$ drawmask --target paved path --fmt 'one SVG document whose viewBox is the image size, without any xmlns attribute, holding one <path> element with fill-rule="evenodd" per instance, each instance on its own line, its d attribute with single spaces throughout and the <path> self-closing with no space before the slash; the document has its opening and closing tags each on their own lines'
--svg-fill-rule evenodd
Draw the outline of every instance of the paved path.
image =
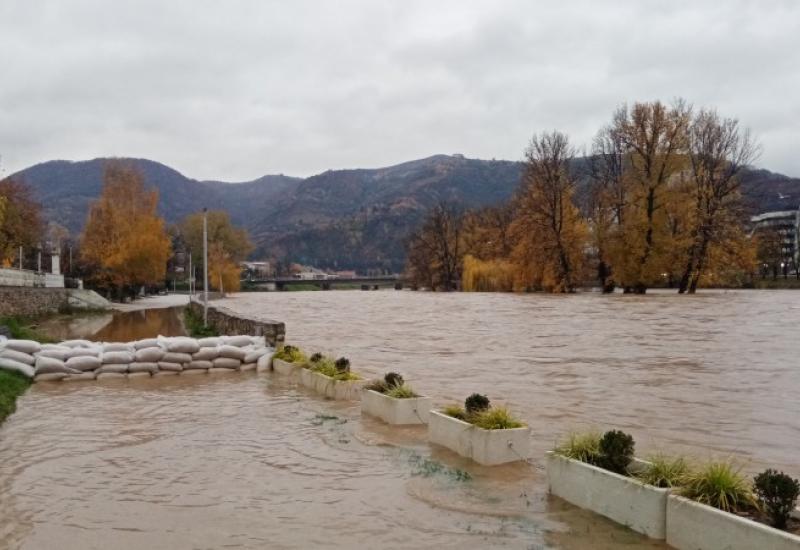
<svg viewBox="0 0 800 550">
<path fill-rule="evenodd" d="M 150 296 L 142 298 L 130 303 L 112 303 L 113 309 L 120 311 L 133 311 L 145 309 L 150 309 L 174 307 L 187 305 L 189 302 L 189 296 L 186 294 L 169 294 L 165 295 Z"/>
</svg>

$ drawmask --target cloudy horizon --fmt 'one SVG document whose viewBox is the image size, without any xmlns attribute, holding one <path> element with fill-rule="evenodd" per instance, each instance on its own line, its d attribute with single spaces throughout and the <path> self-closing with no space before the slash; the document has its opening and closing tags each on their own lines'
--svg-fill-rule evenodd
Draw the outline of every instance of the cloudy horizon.
<svg viewBox="0 0 800 550">
<path fill-rule="evenodd" d="M 750 2 L 628 2 L 563 2 L 558 4 L 512 0 L 493 2 L 348 1 L 339 3 L 235 1 L 115 2 L 112 9 L 99 0 L 5 1 L 0 8 L 0 175 L 7 175 L 37 163 L 55 159 L 82 160 L 106 156 L 143 157 L 166 164 L 195 179 L 241 181 L 278 173 L 304 177 L 330 169 L 380 167 L 441 153 L 518 161 L 532 133 L 554 129 L 564 130 L 579 149 L 589 146 L 593 135 L 622 103 L 682 97 L 695 106 L 713 107 L 749 127 L 764 149 L 757 166 L 799 177 L 800 63 L 800 4 L 790 1 Z"/>
</svg>

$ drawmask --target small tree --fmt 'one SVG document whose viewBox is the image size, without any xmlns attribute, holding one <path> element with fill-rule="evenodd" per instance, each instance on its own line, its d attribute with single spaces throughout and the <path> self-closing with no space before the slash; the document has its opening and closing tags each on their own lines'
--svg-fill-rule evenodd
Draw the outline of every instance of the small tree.
<svg viewBox="0 0 800 550">
<path fill-rule="evenodd" d="M 432 289 L 449 291 L 457 289 L 461 279 L 462 259 L 462 247 L 461 243 L 463 219 L 454 206 L 443 202 L 433 208 L 420 229 L 412 234 L 407 243 L 407 274 L 414 283 L 428 286 Z"/>
<path fill-rule="evenodd" d="M 800 494 L 800 482 L 783 473 L 768 469 L 755 477 L 754 486 L 756 494 L 764 505 L 774 527 L 784 529 Z"/>
</svg>

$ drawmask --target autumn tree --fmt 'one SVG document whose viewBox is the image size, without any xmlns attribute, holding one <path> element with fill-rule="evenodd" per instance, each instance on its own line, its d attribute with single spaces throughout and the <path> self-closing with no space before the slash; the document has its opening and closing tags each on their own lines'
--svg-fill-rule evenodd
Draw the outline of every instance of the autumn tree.
<svg viewBox="0 0 800 550">
<path fill-rule="evenodd" d="M 432 208 L 421 227 L 410 236 L 407 242 L 407 274 L 409 279 L 416 284 L 429 287 L 434 290 L 456 290 L 460 285 L 463 256 L 462 249 L 462 238 L 463 218 L 453 205 L 442 202 Z"/>
<path fill-rule="evenodd" d="M 604 293 L 614 292 L 617 282 L 613 270 L 613 257 L 621 258 L 627 251 L 619 248 L 621 229 L 624 225 L 628 196 L 626 185 L 626 156 L 625 149 L 619 134 L 610 127 L 606 127 L 599 132 L 593 141 L 591 154 L 588 159 L 589 164 L 588 169 L 587 209 L 590 226 L 591 239 L 597 262 L 597 278 Z"/>
<path fill-rule="evenodd" d="M 240 286 L 241 271 L 240 264 L 252 250 L 253 246 L 245 229 L 235 227 L 231 222 L 227 212 L 221 211 L 207 211 L 209 286 L 221 292 L 238 290 Z M 188 249 L 191 253 L 198 267 L 202 266 L 203 250 L 203 220 L 204 214 L 200 212 L 188 216 L 180 223 L 180 231 Z"/>
<path fill-rule="evenodd" d="M 723 119 L 713 110 L 703 109 L 694 117 L 688 131 L 688 154 L 690 161 L 689 177 L 691 184 L 693 219 L 687 253 L 686 265 L 681 276 L 679 292 L 694 293 L 708 266 L 711 246 L 724 248 L 727 241 L 740 242 L 741 231 L 736 231 L 744 217 L 738 176 L 742 169 L 751 164 L 757 155 L 758 148 L 751 139 L 748 131 L 741 131 L 737 120 L 727 118 Z"/>
<path fill-rule="evenodd" d="M 139 286 L 163 284 L 167 261 L 170 255 L 170 240 L 166 233 L 163 219 L 157 215 L 158 192 L 154 189 L 146 189 L 141 174 L 133 168 L 122 163 L 113 162 L 106 165 L 102 195 L 92 203 L 81 240 L 81 257 L 88 269 L 90 283 L 118 294 L 122 292 L 133 294 Z"/>
<path fill-rule="evenodd" d="M 586 225 L 573 201 L 575 182 L 568 164 L 575 154 L 565 134 L 556 131 L 534 136 L 526 152 L 526 164 L 516 200 L 516 215 L 512 228 L 516 240 L 515 256 L 528 285 L 553 292 L 572 292 L 580 280 L 587 237 Z"/>
<path fill-rule="evenodd" d="M 670 228 L 665 207 L 670 184 L 686 165 L 687 136 L 692 110 L 680 100 L 670 108 L 658 101 L 651 103 L 636 103 L 632 108 L 622 107 L 615 113 L 610 132 L 622 146 L 627 164 L 623 182 L 626 197 L 624 217 L 621 225 L 613 263 L 616 276 L 627 292 L 645 293 L 649 286 L 660 281 L 668 264 L 669 254 Z"/>
<path fill-rule="evenodd" d="M 32 248 L 40 246 L 43 233 L 43 225 L 40 204 L 34 199 L 30 188 L 20 180 L 8 178 L 0 182 L 0 265 L 11 265 L 17 256 L 19 247 Z"/>
</svg>

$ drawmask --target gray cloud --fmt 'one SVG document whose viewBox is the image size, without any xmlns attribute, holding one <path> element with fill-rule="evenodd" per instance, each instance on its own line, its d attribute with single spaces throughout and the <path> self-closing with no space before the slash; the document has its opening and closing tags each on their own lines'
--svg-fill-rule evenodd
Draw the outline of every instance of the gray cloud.
<svg viewBox="0 0 800 550">
<path fill-rule="evenodd" d="M 83 159 L 109 155 L 146 157 L 172 165 L 188 175 L 205 179 L 245 180 L 269 173 L 308 175 L 330 168 L 380 166 L 441 152 L 488 158 L 519 159 L 532 132 L 557 128 L 569 133 L 577 146 L 586 145 L 619 103 L 682 96 L 695 105 L 713 106 L 751 128 L 765 148 L 759 164 L 792 175 L 800 175 L 800 93 L 800 4 L 793 1 L 664 2 L 404 1 L 198 1 L 4 0 L 0 7 L 0 171 L 7 173 L 53 158 Z"/>
</svg>

